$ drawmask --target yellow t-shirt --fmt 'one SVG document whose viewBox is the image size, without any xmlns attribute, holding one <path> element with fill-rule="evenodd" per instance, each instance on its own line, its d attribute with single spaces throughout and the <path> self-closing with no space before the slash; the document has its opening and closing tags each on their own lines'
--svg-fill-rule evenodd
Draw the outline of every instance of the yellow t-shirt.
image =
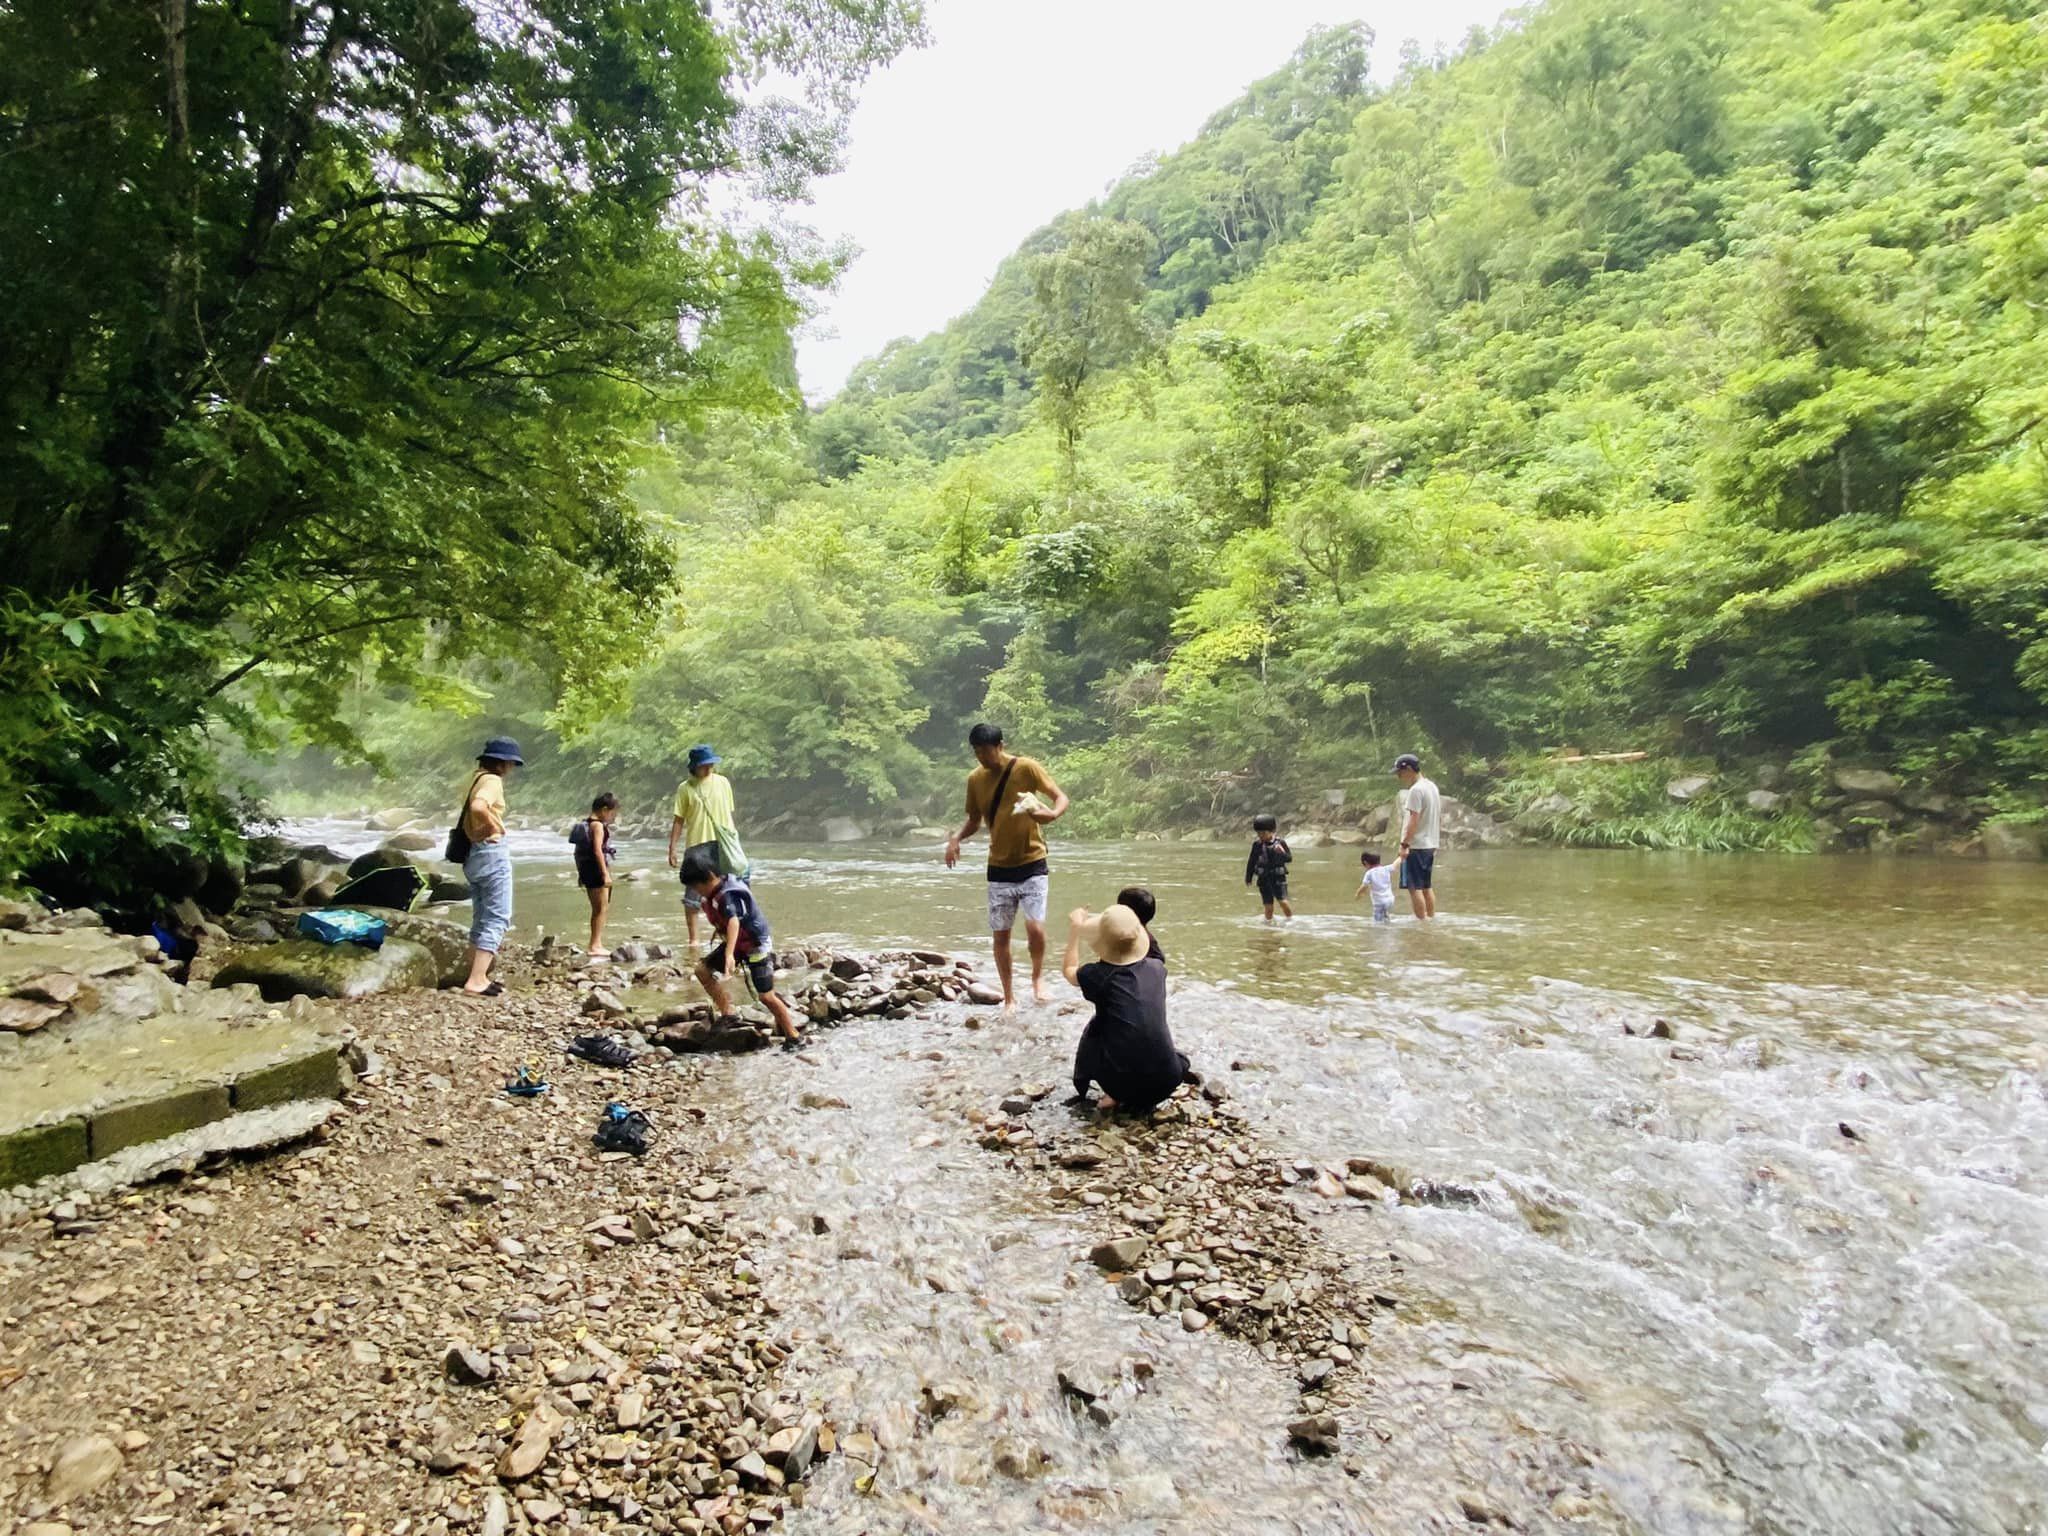
<svg viewBox="0 0 2048 1536">
<path fill-rule="evenodd" d="M 966 803 L 970 814 L 979 814 L 989 832 L 989 868 L 993 870 L 1016 869 L 1047 859 L 1047 847 L 1040 823 L 1015 811 L 1017 796 L 1029 790 L 1049 803 L 1054 793 L 1054 784 L 1044 768 L 1030 757 L 1015 757 L 1002 796 L 1003 803 L 991 812 L 991 800 L 1004 770 L 979 767 L 968 776 Z"/>
<path fill-rule="evenodd" d="M 700 779 L 687 777 L 677 789 L 672 816 L 685 824 L 684 843 L 687 848 L 717 842 L 720 826 L 736 829 L 734 798 L 730 781 L 715 771 Z"/>
<path fill-rule="evenodd" d="M 484 825 L 473 808 L 474 802 L 481 800 L 496 816 L 502 825 L 507 809 L 504 781 L 499 774 L 485 773 L 476 776 L 474 785 L 463 811 L 465 830 L 473 842 L 482 843 L 496 840 L 497 833 L 485 834 Z"/>
</svg>

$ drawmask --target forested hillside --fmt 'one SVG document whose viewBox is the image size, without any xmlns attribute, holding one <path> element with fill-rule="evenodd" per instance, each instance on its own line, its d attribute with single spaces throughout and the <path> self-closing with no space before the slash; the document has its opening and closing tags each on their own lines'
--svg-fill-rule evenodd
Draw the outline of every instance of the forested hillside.
<svg viewBox="0 0 2048 1536">
<path fill-rule="evenodd" d="M 1393 748 L 1419 742 L 1476 797 L 1581 839 L 1810 846 L 1797 794 L 1772 818 L 1743 806 L 1760 762 L 1817 791 L 1826 761 L 1883 764 L 1926 792 L 1981 797 L 1980 809 L 2036 815 L 2048 758 L 2048 22 L 2022 0 L 1784 0 L 1759 6 L 1676 0 L 1555 0 L 1449 63 L 1412 61 L 1388 92 L 1368 93 L 1357 33 L 1323 34 L 1183 150 L 1032 239 L 973 312 L 936 337 L 890 350 L 813 419 L 780 430 L 712 416 L 646 495 L 681 525 L 685 619 L 601 739 L 617 771 L 715 736 L 749 779 L 884 802 L 950 784 L 963 724 L 984 713 L 1063 767 L 1097 828 L 1167 825 L 1381 783 Z M 1575 774 L 1546 766 L 1549 748 L 1650 751 L 1648 767 Z M 1726 771 L 1683 807 L 1663 793 L 1674 762 Z"/>
<path fill-rule="evenodd" d="M 538 412 L 502 384 L 490 398 L 509 435 L 460 447 L 437 430 L 428 460 L 517 451 L 545 471 L 518 493 L 550 540 L 580 540 L 586 560 L 474 526 L 512 494 L 398 497 L 412 550 L 447 528 L 513 560 L 514 586 L 494 588 L 487 560 L 437 598 L 481 602 L 492 616 L 415 673 L 373 654 L 275 686 L 259 666 L 216 701 L 318 746 L 270 784 L 332 794 L 323 764 L 368 750 L 392 773 L 436 787 L 483 723 L 532 734 L 542 747 L 530 793 L 564 806 L 602 781 L 648 806 L 691 741 L 716 740 L 758 813 L 950 805 L 967 723 L 985 715 L 1060 769 L 1086 829 L 1167 827 L 1380 789 L 1394 749 L 1419 745 L 1467 796 L 1567 840 L 1802 848 L 1861 833 L 1854 810 L 1821 823 L 1829 763 L 1889 768 L 1921 799 L 2022 822 L 2041 819 L 2048 751 L 2048 24 L 2029 0 L 1551 0 L 1447 59 L 1408 58 L 1391 88 L 1371 86 L 1362 29 L 1322 32 L 1185 145 L 1027 239 L 976 307 L 937 335 L 893 345 L 819 411 L 800 411 L 779 331 L 810 268 L 796 252 L 693 258 L 723 305 L 722 374 L 665 394 L 651 451 L 605 459 L 619 522 L 548 520 L 578 494 Z M 309 454 L 321 473 L 311 528 L 393 493 L 371 457 L 330 475 L 326 447 L 349 421 L 280 438 L 273 480 Z M 1567 770 L 1552 760 L 1567 748 L 1650 753 L 1638 768 Z M 616 419 L 613 443 L 650 413 L 616 390 L 588 397 Z M 1745 804 L 1760 767 L 1788 798 L 1770 814 Z M 1664 788 L 1681 769 L 1712 783 L 1681 805 Z M 482 334 L 434 343 L 503 365 Z M 574 569 L 558 604 L 536 599 L 553 570 Z M 70 463 L 54 437 L 37 473 Z"/>
</svg>

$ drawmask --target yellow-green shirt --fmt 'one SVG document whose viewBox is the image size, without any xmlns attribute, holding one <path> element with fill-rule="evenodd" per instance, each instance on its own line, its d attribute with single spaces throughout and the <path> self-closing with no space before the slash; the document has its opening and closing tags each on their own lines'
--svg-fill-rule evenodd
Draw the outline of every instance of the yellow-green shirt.
<svg viewBox="0 0 2048 1536">
<path fill-rule="evenodd" d="M 684 842 L 687 848 L 717 842 L 720 826 L 736 830 L 733 790 L 728 779 L 714 771 L 702 778 L 687 778 L 679 787 L 674 800 L 673 817 L 685 824 Z"/>
</svg>

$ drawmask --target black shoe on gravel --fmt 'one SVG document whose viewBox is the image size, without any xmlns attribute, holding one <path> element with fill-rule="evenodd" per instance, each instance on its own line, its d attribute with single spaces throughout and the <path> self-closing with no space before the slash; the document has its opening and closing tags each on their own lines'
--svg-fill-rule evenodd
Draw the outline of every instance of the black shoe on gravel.
<svg viewBox="0 0 2048 1536">
<path fill-rule="evenodd" d="M 636 1157 L 644 1156 L 648 1149 L 648 1137 L 651 1130 L 650 1122 L 644 1113 L 615 1102 L 606 1106 L 593 1140 L 600 1151 L 629 1153 Z"/>
<path fill-rule="evenodd" d="M 619 1041 L 609 1036 L 599 1035 L 586 1035 L 574 1039 L 565 1049 L 566 1055 L 605 1067 L 623 1069 L 631 1067 L 638 1059 L 636 1053 Z"/>
</svg>

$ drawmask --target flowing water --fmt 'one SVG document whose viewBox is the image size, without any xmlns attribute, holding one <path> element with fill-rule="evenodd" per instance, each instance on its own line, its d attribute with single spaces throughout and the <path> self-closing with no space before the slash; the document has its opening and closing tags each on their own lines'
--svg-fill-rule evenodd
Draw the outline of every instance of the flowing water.
<svg viewBox="0 0 2048 1536">
<path fill-rule="evenodd" d="M 1466 1495 L 1536 1527 L 1692 1533 L 2041 1532 L 2048 1523 L 2048 873 L 2032 868 L 1853 860 L 1724 858 L 1523 850 L 1445 856 L 1436 924 L 1371 925 L 1345 848 L 1300 852 L 1292 924 L 1262 924 L 1234 846 L 1145 843 L 1057 848 L 1053 904 L 1102 904 L 1130 879 L 1152 886 L 1174 979 L 1173 1026 L 1182 1048 L 1229 1085 L 1270 1151 L 1328 1161 L 1364 1152 L 1478 1192 L 1476 1203 L 1330 1210 L 1317 1218 L 1335 1268 L 1403 1260 L 1402 1304 L 1377 1326 L 1346 1421 L 1354 1469 L 1282 1452 L 1293 1384 L 1245 1344 L 1144 1318 L 1077 1261 L 1100 1227 L 976 1146 L 965 1118 L 1024 1082 L 1060 1082 L 1081 1018 L 1056 1006 L 969 1033 L 952 1017 L 848 1025 L 801 1061 L 758 1056 L 695 1065 L 758 1231 L 759 1272 L 799 1337 L 798 1382 L 894 1448 L 870 1498 L 835 1464 L 794 1530 L 1402 1531 L 1466 1528 Z M 782 940 L 985 951 L 978 871 L 945 872 L 930 848 L 757 848 L 757 890 Z M 582 905 L 556 834 L 520 836 L 519 934 L 580 933 Z M 1079 1423 L 1058 1402 L 1054 1361 L 1151 1360 L 1157 1378 L 1108 1430 Z M 626 844 L 622 864 L 650 866 L 647 880 L 622 886 L 612 936 L 680 937 L 675 888 L 655 845 Z M 970 1386 L 981 1410 L 919 1424 L 920 1385 L 953 1378 Z M 990 1470 L 999 1439 L 1040 1446 L 1052 1463 L 1042 1479 L 1017 1482 Z M 376 838 L 318 825 L 294 829 L 353 851 Z M 802 1111 L 799 1092 L 841 1097 L 850 1111 Z"/>
</svg>

